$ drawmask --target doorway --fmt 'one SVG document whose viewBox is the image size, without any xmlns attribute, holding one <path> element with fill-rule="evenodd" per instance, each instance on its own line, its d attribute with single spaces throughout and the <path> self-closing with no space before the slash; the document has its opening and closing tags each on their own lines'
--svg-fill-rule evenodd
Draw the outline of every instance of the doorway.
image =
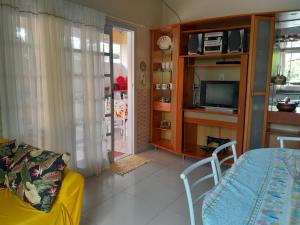
<svg viewBox="0 0 300 225">
<path fill-rule="evenodd" d="M 113 84 L 112 88 L 113 92 L 114 117 L 113 122 L 114 142 L 114 149 L 113 151 L 114 159 L 119 159 L 134 153 L 133 149 L 134 125 L 133 107 L 134 99 L 133 89 L 134 65 L 134 31 L 118 26 L 112 26 L 112 33 L 113 65 Z"/>
</svg>

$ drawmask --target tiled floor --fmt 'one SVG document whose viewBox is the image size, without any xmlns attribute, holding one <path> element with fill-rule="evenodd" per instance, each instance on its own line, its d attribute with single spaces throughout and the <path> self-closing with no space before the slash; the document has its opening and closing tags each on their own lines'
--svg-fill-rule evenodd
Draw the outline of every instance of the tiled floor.
<svg viewBox="0 0 300 225">
<path fill-rule="evenodd" d="M 189 217 L 183 184 L 179 176 L 183 169 L 196 161 L 189 159 L 182 160 L 182 158 L 161 150 L 154 150 L 139 154 L 151 160 L 151 162 L 123 176 L 116 175 L 107 170 L 101 177 L 94 177 L 86 179 L 86 183 L 84 201 L 84 206 L 81 225 L 189 225 Z M 200 219 L 200 208 L 198 216 Z M 197 224 L 202 224 L 199 220 Z"/>
</svg>

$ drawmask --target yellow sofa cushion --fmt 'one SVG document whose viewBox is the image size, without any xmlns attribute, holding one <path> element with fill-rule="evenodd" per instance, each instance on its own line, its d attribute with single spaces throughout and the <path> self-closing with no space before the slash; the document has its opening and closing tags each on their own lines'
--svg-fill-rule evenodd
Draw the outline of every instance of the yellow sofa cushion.
<svg viewBox="0 0 300 225">
<path fill-rule="evenodd" d="M 83 193 L 84 186 L 84 182 L 83 177 L 79 174 L 73 171 L 65 169 L 64 178 L 60 189 L 58 195 L 50 212 L 48 213 L 43 212 L 37 210 L 28 204 L 22 201 L 7 189 L 0 189 L 0 223 L 4 225 L 39 225 L 43 224 L 52 225 L 79 225 L 81 212 Z"/>
<path fill-rule="evenodd" d="M 0 138 L 0 144 L 5 144 L 10 142 L 11 141 L 13 140 Z"/>
</svg>

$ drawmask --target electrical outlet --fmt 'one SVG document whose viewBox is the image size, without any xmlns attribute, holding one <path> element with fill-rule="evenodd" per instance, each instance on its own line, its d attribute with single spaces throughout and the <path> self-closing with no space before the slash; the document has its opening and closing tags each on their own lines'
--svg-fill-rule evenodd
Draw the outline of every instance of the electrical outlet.
<svg viewBox="0 0 300 225">
<path fill-rule="evenodd" d="M 219 80 L 223 80 L 222 81 L 226 78 L 224 78 L 224 74 L 220 74 L 219 76 Z"/>
</svg>

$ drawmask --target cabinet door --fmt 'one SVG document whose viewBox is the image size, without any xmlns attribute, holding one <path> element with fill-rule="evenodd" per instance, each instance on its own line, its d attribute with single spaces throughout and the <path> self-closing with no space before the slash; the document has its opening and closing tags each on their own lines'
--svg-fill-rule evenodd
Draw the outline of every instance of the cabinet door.
<svg viewBox="0 0 300 225">
<path fill-rule="evenodd" d="M 247 96 L 247 110 L 245 125 L 245 147 L 244 151 L 246 150 L 264 147 L 265 143 L 266 123 L 266 118 L 268 107 L 269 84 L 271 75 L 271 68 L 274 33 L 274 18 L 272 17 L 253 16 L 252 21 L 252 28 L 250 48 L 250 61 L 248 85 Z"/>
</svg>

